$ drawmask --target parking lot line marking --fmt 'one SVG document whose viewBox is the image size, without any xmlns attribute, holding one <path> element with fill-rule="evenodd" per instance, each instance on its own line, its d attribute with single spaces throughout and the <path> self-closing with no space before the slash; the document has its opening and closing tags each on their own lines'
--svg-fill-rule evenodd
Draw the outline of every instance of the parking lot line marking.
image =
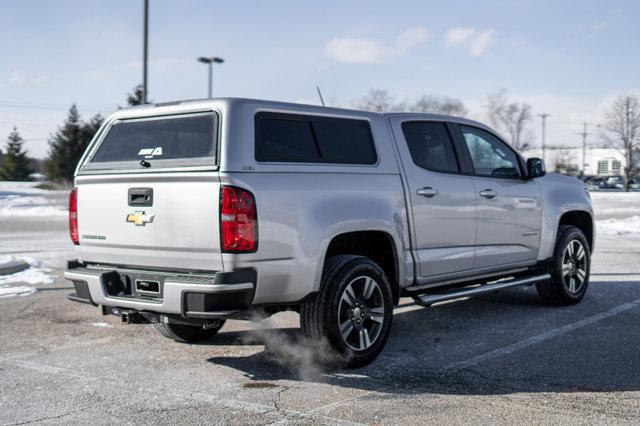
<svg viewBox="0 0 640 426">
<path fill-rule="evenodd" d="M 531 337 L 511 345 L 482 354 L 465 361 L 453 363 L 445 367 L 445 370 L 451 371 L 455 371 L 473 366 L 495 358 L 510 354 L 516 351 L 536 344 L 551 338 L 558 336 L 619 314 L 623 312 L 640 306 L 640 299 L 638 299 L 613 308 L 609 310 L 578 321 Z"/>
</svg>

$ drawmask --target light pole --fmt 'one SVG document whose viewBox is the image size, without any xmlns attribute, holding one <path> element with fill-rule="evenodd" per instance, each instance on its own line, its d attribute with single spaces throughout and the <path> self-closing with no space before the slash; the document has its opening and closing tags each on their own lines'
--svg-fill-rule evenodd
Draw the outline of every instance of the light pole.
<svg viewBox="0 0 640 426">
<path fill-rule="evenodd" d="M 198 61 L 205 64 L 208 64 L 208 98 L 212 98 L 212 67 L 213 63 L 221 64 L 224 63 L 224 59 L 217 57 L 198 57 Z"/>
<path fill-rule="evenodd" d="M 142 103 L 145 104 L 147 103 L 148 93 L 148 25 L 149 7 L 148 0 L 144 0 L 144 7 L 143 30 L 143 84 Z"/>
</svg>

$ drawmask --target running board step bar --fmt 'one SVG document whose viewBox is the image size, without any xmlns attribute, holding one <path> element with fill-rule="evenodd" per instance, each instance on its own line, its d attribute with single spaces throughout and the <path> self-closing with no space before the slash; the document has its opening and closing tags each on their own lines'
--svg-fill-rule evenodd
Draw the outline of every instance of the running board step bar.
<svg viewBox="0 0 640 426">
<path fill-rule="evenodd" d="M 459 299 L 463 300 L 475 296 L 513 287 L 530 284 L 550 279 L 550 273 L 514 279 L 482 285 L 441 293 L 433 293 L 415 296 L 416 303 L 423 306 L 431 306 L 435 304 L 451 301 Z"/>
</svg>

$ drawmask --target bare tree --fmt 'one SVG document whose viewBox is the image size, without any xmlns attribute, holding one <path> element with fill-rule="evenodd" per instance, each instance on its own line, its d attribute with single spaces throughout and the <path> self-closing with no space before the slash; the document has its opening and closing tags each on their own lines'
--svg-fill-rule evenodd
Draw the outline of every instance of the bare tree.
<svg viewBox="0 0 640 426">
<path fill-rule="evenodd" d="M 395 97 L 390 94 L 388 90 L 382 89 L 371 89 L 368 94 L 353 103 L 354 107 L 361 110 L 377 112 L 385 112 L 398 111 L 398 105 L 395 101 Z"/>
<path fill-rule="evenodd" d="M 462 101 L 453 98 L 428 95 L 423 95 L 414 102 L 408 101 L 397 101 L 395 96 L 391 95 L 388 90 L 380 89 L 371 89 L 368 94 L 352 103 L 355 108 L 368 111 L 381 112 L 396 112 L 400 111 L 423 112 L 450 115 L 465 116 L 468 112 Z"/>
<path fill-rule="evenodd" d="M 572 158 L 569 149 L 563 147 L 552 147 L 553 154 L 552 159 L 552 167 L 554 172 L 559 173 L 570 175 L 576 175 L 579 169 L 576 164 L 571 163 Z"/>
<path fill-rule="evenodd" d="M 624 154 L 626 162 L 624 169 L 624 187 L 625 191 L 629 191 L 629 179 L 637 170 L 637 163 L 640 156 L 640 108 L 638 98 L 633 96 L 620 96 L 604 111 L 604 122 L 601 126 L 602 132 L 600 136 L 605 143 L 607 145 L 618 150 Z"/>
<path fill-rule="evenodd" d="M 517 150 L 523 150 L 529 148 L 534 138 L 533 133 L 528 127 L 533 118 L 532 109 L 530 105 L 526 103 L 519 103 L 510 101 L 506 95 L 506 91 L 503 90 L 488 97 L 486 106 L 488 110 L 488 117 L 489 121 L 494 128 L 506 136 L 513 147 Z"/>
<path fill-rule="evenodd" d="M 427 95 L 422 95 L 416 102 L 410 105 L 408 109 L 413 112 L 422 112 L 447 115 L 460 116 L 465 116 L 469 113 L 462 101 L 452 98 Z"/>
</svg>

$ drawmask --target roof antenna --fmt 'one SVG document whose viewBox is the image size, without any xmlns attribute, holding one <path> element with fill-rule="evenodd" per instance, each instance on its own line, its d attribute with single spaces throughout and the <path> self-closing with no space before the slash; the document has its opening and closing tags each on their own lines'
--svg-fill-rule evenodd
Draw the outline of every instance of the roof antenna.
<svg viewBox="0 0 640 426">
<path fill-rule="evenodd" d="M 320 89 L 319 86 L 316 86 L 317 92 L 321 102 L 322 106 L 325 106 L 325 103 Z"/>
</svg>

